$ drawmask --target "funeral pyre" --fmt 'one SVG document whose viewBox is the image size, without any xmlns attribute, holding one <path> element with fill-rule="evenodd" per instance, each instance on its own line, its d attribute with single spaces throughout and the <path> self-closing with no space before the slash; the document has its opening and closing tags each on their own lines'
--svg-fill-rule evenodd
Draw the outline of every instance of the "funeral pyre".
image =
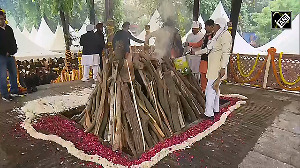
<svg viewBox="0 0 300 168">
<path fill-rule="evenodd" d="M 84 127 L 86 132 L 92 133 L 96 135 L 104 142 L 108 142 L 113 150 L 123 151 L 134 158 L 138 158 L 141 154 L 150 149 L 156 144 L 174 135 L 176 135 L 186 130 L 192 125 L 200 121 L 205 108 L 205 103 L 204 96 L 196 79 L 191 75 L 183 75 L 176 70 L 170 58 L 165 58 L 160 62 L 150 57 L 146 54 L 140 54 L 133 56 L 127 53 L 124 60 L 124 54 L 115 50 L 115 56 L 111 59 L 103 58 L 103 69 L 99 75 L 97 84 L 89 98 L 85 108 L 81 114 L 72 118 Z"/>
</svg>

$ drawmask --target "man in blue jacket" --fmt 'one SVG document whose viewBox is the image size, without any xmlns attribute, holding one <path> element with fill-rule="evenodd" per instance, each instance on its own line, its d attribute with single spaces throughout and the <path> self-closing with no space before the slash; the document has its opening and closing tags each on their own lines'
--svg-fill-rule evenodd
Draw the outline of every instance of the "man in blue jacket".
<svg viewBox="0 0 300 168">
<path fill-rule="evenodd" d="M 17 72 L 16 68 L 15 59 L 12 55 L 14 55 L 17 51 L 17 46 L 13 31 L 11 27 L 5 23 L 5 14 L 2 9 L 2 11 L 0 11 L 0 89 L 1 95 L 3 100 L 8 101 L 12 101 L 13 99 L 12 95 L 13 96 L 18 96 L 19 92 L 17 82 Z M 11 86 L 11 95 L 9 94 L 7 86 L 7 69 L 9 73 L 9 78 Z"/>
</svg>

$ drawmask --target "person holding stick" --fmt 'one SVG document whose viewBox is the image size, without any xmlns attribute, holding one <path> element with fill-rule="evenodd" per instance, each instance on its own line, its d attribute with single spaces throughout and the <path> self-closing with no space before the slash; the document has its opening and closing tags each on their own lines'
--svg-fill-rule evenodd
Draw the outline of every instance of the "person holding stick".
<svg viewBox="0 0 300 168">
<path fill-rule="evenodd" d="M 214 113 L 219 113 L 219 99 L 220 93 L 219 88 L 221 81 L 225 74 L 225 70 L 228 64 L 232 45 L 232 39 L 231 35 L 227 30 L 227 21 L 223 18 L 216 18 L 214 26 L 214 35 L 212 39 L 208 41 L 207 46 L 199 51 L 190 51 L 196 55 L 208 54 L 208 65 L 207 76 L 206 74 L 208 80 L 206 90 L 205 92 L 206 96 L 206 103 L 205 116 L 211 119 L 214 119 Z"/>
</svg>

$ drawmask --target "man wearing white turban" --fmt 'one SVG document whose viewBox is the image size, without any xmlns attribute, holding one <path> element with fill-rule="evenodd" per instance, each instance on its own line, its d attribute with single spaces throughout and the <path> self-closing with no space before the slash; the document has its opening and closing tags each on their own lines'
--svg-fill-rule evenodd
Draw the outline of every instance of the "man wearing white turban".
<svg viewBox="0 0 300 168">
<path fill-rule="evenodd" d="M 201 49 L 202 43 L 203 45 L 203 40 L 204 34 L 200 31 L 202 27 L 201 23 L 198 22 L 200 21 L 193 21 L 192 26 L 192 33 L 190 33 L 187 37 L 185 44 L 185 48 L 187 52 L 188 50 L 189 52 L 190 48 L 197 49 L 195 48 Z M 199 75 L 199 67 L 201 59 L 201 57 L 193 57 L 187 56 L 190 68 L 194 74 L 198 77 Z"/>
<path fill-rule="evenodd" d="M 219 97 L 220 93 L 219 89 L 220 81 L 225 75 L 226 68 L 228 64 L 232 45 L 232 39 L 231 34 L 226 30 L 228 29 L 226 20 L 223 18 L 219 18 L 215 20 L 214 31 L 214 35 L 212 39 L 208 41 L 207 47 L 199 51 L 195 51 L 195 55 L 208 54 L 208 64 L 207 77 L 208 81 L 205 93 L 206 95 L 206 103 L 205 116 L 206 116 L 212 119 L 214 118 L 214 113 L 219 112 Z"/>
<path fill-rule="evenodd" d="M 82 63 L 84 71 L 83 72 L 83 77 L 82 81 L 88 81 L 89 79 L 89 75 L 91 65 L 93 68 L 93 78 L 96 82 L 97 78 L 97 75 L 99 70 L 100 58 L 98 52 L 98 47 L 99 45 L 97 44 L 99 41 L 93 30 L 95 29 L 95 26 L 90 24 L 86 26 L 87 33 L 83 34 L 80 39 L 80 45 L 83 46 L 82 57 Z"/>
</svg>

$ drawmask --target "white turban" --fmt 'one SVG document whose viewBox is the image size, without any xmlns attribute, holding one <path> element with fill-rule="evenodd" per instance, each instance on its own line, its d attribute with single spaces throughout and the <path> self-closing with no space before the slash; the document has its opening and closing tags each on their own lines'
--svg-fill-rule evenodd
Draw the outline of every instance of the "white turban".
<svg viewBox="0 0 300 168">
<path fill-rule="evenodd" d="M 87 32 L 92 31 L 95 29 L 95 26 L 91 24 L 90 24 L 86 26 L 86 30 Z"/>
<path fill-rule="evenodd" d="M 199 22 L 197 21 L 193 21 L 192 26 L 192 28 L 199 28 Z"/>
<path fill-rule="evenodd" d="M 219 29 L 223 29 L 221 30 L 225 29 L 226 26 L 227 28 L 227 21 L 223 18 L 218 18 L 215 20 L 215 24 L 218 24 L 221 28 Z"/>
</svg>

